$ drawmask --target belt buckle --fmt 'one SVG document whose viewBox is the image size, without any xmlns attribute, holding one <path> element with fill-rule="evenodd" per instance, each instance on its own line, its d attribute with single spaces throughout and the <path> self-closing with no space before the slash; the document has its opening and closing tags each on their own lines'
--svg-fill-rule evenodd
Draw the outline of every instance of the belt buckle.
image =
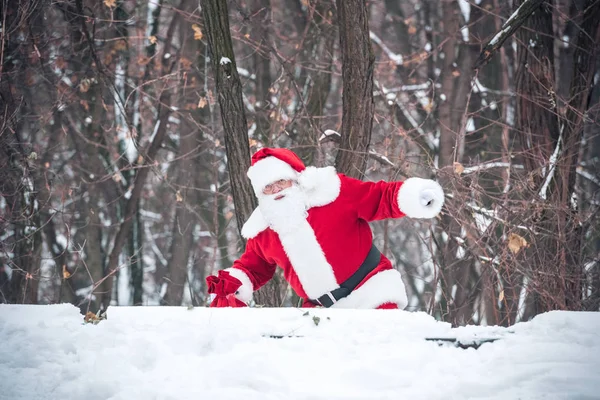
<svg viewBox="0 0 600 400">
<path fill-rule="evenodd" d="M 327 308 L 333 306 L 336 302 L 337 304 L 337 299 L 333 296 L 332 292 L 328 292 L 316 299 L 316 300 L 318 303 L 320 305 Z M 326 296 L 330 299 L 331 303 L 331 305 L 329 306 L 324 305 L 321 301 L 320 299 L 324 297 L 325 296 Z"/>
<path fill-rule="evenodd" d="M 337 303 L 337 299 L 335 298 L 331 292 L 327 292 L 326 294 L 330 299 L 332 301 L 332 305 L 336 303 Z"/>
</svg>

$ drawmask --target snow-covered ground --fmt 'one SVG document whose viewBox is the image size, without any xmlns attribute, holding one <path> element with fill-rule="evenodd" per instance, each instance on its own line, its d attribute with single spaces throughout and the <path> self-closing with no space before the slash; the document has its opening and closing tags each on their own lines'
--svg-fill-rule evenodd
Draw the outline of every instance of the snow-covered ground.
<svg viewBox="0 0 600 400">
<path fill-rule="evenodd" d="M 390 310 L 321 310 L 281 309 L 230 309 L 146 307 L 116 307 L 108 309 L 108 318 L 96 325 L 85 324 L 75 307 L 68 305 L 40 306 L 4 306 L 0 307 L 0 398 L 8 400 L 32 399 L 143 400 L 297 399 L 360 400 L 391 399 L 600 399 L 600 313 L 551 312 L 507 329 L 494 327 L 468 327 L 455 329 L 424 314 Z M 441 346 L 423 338 L 453 336 L 461 338 L 503 337 L 496 342 L 483 344 L 478 350 Z"/>
</svg>

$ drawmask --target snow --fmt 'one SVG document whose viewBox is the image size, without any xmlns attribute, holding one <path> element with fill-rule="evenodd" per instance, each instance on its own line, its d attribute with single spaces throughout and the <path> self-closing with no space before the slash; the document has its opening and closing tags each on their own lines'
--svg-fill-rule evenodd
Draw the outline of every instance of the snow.
<svg viewBox="0 0 600 400">
<path fill-rule="evenodd" d="M 464 174 L 468 174 L 485 170 L 493 168 L 510 168 L 510 167 L 523 169 L 523 165 L 513 165 L 512 163 L 504 162 L 487 162 L 464 168 L 462 172 Z"/>
<path fill-rule="evenodd" d="M 469 117 L 469 119 L 467 119 L 467 124 L 466 128 L 465 128 L 467 132 L 475 132 L 475 121 L 472 119 L 474 118 Z"/>
<path fill-rule="evenodd" d="M 153 131 L 149 140 L 149 141 L 151 144 L 154 140 L 154 138 L 158 132 L 158 127 L 159 129 L 161 120 L 159 119 L 158 118 L 153 129 Z"/>
<path fill-rule="evenodd" d="M 458 3 L 464 18 L 465 22 L 469 22 L 470 18 L 470 14 L 471 8 L 470 3 L 466 0 L 458 0 Z"/>
<path fill-rule="evenodd" d="M 370 35 L 370 39 L 374 42 L 381 47 L 381 48 L 392 61 L 398 66 L 403 64 L 403 56 L 400 54 L 395 53 L 386 46 L 383 42 L 377 35 L 370 31 L 369 33 Z"/>
<path fill-rule="evenodd" d="M 328 129 L 323 132 L 323 134 L 319 137 L 319 141 L 321 141 L 333 135 L 334 136 L 342 137 L 341 136 L 341 134 L 336 131 L 331 129 Z"/>
<path fill-rule="evenodd" d="M 94 288 L 95 290 L 94 284 L 93 284 L 86 287 L 80 288 L 75 291 L 75 294 L 79 297 L 81 297 L 87 299 L 95 300 L 96 296 L 93 293 Z"/>
<path fill-rule="evenodd" d="M 248 70 L 240 67 L 237 67 L 237 70 L 239 75 L 249 79 L 254 80 L 256 79 L 256 75 L 255 74 L 251 74 Z"/>
<path fill-rule="evenodd" d="M 515 114 L 515 107 L 511 104 L 509 103 L 507 107 L 507 113 L 506 120 L 506 124 L 511 127 L 514 126 Z"/>
<path fill-rule="evenodd" d="M 485 217 L 485 213 L 481 213 L 474 212 L 473 217 L 476 223 L 478 229 L 480 233 L 485 233 L 493 221 L 492 219 Z"/>
<path fill-rule="evenodd" d="M 466 25 L 461 28 L 461 34 L 464 42 L 469 42 L 469 27 Z"/>
<path fill-rule="evenodd" d="M 564 125 L 560 127 L 559 137 L 554 151 L 549 160 L 549 171 L 546 177 L 543 185 L 539 192 L 539 196 L 546 201 L 547 195 L 547 191 L 551 181 L 553 179 L 556 166 L 561 150 Z"/>
<path fill-rule="evenodd" d="M 471 6 L 469 2 L 466 0 L 458 0 L 458 3 L 462 13 L 465 23 L 468 23 L 470 19 Z M 461 28 L 461 32 L 463 39 L 464 43 L 469 41 L 469 29 L 468 25 L 466 25 Z"/>
<path fill-rule="evenodd" d="M 492 39 L 489 43 L 490 46 L 492 46 L 496 44 L 500 39 L 503 35 L 511 29 L 510 25 L 507 26 L 499 31 Z"/>
<path fill-rule="evenodd" d="M 146 20 L 147 24 L 146 34 L 146 38 L 150 38 L 152 34 L 152 29 L 154 25 L 153 20 L 154 22 L 154 19 L 153 14 L 159 5 L 157 1 L 151 1 L 148 1 L 148 7 Z M 147 39 L 147 44 L 150 44 L 149 39 Z"/>
<path fill-rule="evenodd" d="M 125 155 L 129 163 L 133 163 L 137 158 L 138 154 L 135 142 L 130 131 L 126 120 L 125 111 L 126 108 L 123 102 L 126 96 L 125 89 L 125 78 L 126 76 L 125 63 L 122 56 L 117 63 L 115 73 L 115 89 L 113 95 L 115 105 L 114 110 L 117 135 L 123 146 L 125 151 Z"/>
<path fill-rule="evenodd" d="M 231 62 L 231 60 L 230 59 L 226 57 L 222 57 L 220 60 L 219 64 L 221 65 L 230 64 Z"/>
<path fill-rule="evenodd" d="M 588 171 L 585 170 L 582 166 L 578 166 L 576 169 L 577 174 L 593 182 L 598 186 L 600 187 L 600 179 Z"/>
<path fill-rule="evenodd" d="M 132 305 L 132 300 L 133 296 L 130 283 L 131 279 L 131 271 L 129 263 L 123 260 L 124 256 L 121 256 L 121 261 L 117 272 L 118 278 L 116 281 L 117 285 L 116 290 L 118 294 L 117 297 L 119 305 Z"/>
<path fill-rule="evenodd" d="M 553 312 L 540 315 L 530 322 L 520 323 L 510 328 L 472 326 L 454 329 L 424 313 L 384 310 L 306 310 L 291 308 L 267 309 L 230 309 L 154 307 L 110 307 L 107 318 L 96 325 L 84 324 L 78 309 L 70 305 L 32 306 L 1 305 L 0 310 L 0 380 L 3 384 L 0 399 L 79 399 L 94 400 L 179 399 L 400 399 L 459 399 L 474 398 L 497 399 L 554 399 L 597 398 L 597 383 L 600 378 L 600 313 Z M 501 337 L 497 342 L 483 344 L 478 350 L 441 346 L 423 339 L 433 337 L 455 336 L 464 340 L 476 337 Z M 282 335 L 279 339 L 268 335 Z"/>
<path fill-rule="evenodd" d="M 376 159 L 385 164 L 392 167 L 396 167 L 396 165 L 386 156 L 382 154 L 376 152 L 375 150 L 371 149 L 369 150 L 369 154 L 373 155 Z"/>
</svg>

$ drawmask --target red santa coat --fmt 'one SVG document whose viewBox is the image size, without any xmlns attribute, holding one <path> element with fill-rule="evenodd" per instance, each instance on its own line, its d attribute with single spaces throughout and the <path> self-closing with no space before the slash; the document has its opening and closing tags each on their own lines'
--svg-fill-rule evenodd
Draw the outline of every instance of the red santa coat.
<svg viewBox="0 0 600 400">
<path fill-rule="evenodd" d="M 425 216 L 417 198 L 418 193 L 424 189 L 441 189 L 434 181 L 417 178 L 410 178 L 403 182 L 365 182 L 336 173 L 333 167 L 320 168 L 308 167 L 300 177 L 299 184 L 307 193 L 309 201 L 306 221 L 298 229 L 282 234 L 272 230 L 257 208 L 243 227 L 242 234 L 248 240 L 244 254 L 227 271 L 243 283 L 236 297 L 245 302 L 251 301 L 252 293 L 270 280 L 278 265 L 282 268 L 286 279 L 307 306 L 307 300 L 316 298 L 336 288 L 356 271 L 365 259 L 372 245 L 372 233 L 368 222 L 388 218 L 398 218 L 408 215 L 426 217 L 435 216 L 440 211 L 427 209 Z M 389 259 L 382 255 L 379 264 L 359 285 L 351 294 L 335 303 L 332 307 L 343 308 L 374 308 L 385 303 L 396 303 L 400 309 L 407 305 L 407 297 L 400 273 L 393 268 Z"/>
</svg>

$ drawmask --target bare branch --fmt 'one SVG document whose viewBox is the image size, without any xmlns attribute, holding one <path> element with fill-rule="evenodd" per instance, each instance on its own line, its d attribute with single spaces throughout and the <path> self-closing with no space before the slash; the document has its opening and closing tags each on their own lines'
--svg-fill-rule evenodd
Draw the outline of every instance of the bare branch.
<svg viewBox="0 0 600 400">
<path fill-rule="evenodd" d="M 491 58 L 502 45 L 526 20 L 545 0 L 525 0 L 521 5 L 509 18 L 503 25 L 500 31 L 486 44 L 475 63 L 474 69 L 479 69 L 489 62 Z"/>
</svg>

